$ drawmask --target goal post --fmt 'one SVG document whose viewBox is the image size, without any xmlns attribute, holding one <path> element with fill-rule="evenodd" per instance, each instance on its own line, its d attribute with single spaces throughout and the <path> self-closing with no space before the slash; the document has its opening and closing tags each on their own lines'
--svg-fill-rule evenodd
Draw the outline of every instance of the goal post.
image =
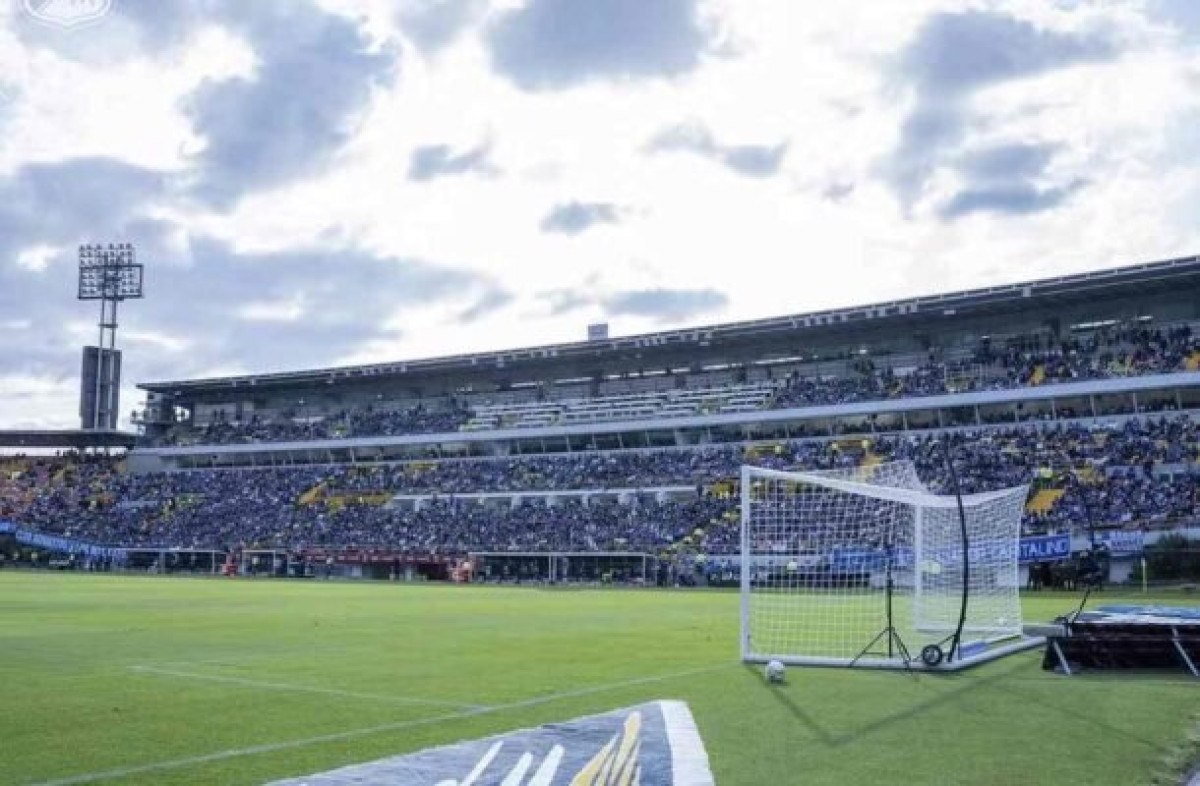
<svg viewBox="0 0 1200 786">
<path fill-rule="evenodd" d="M 744 465 L 741 480 L 741 655 L 748 662 L 775 660 L 793 664 L 890 668 L 959 668 L 1040 644 L 1039 640 L 1023 639 L 1019 592 L 1019 536 L 1027 486 L 962 496 L 948 496 L 931 493 L 921 482 L 911 461 L 825 471 L 787 472 Z"/>
</svg>

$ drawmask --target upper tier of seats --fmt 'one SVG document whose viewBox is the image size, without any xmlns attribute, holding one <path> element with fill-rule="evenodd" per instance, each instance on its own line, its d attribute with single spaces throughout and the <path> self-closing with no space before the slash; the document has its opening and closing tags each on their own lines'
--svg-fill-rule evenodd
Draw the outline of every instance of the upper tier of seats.
<svg viewBox="0 0 1200 786">
<path fill-rule="evenodd" d="M 623 420 L 677 417 L 708 414 L 747 412 L 765 408 L 779 389 L 776 383 L 764 381 L 716 387 L 656 390 L 618 395 L 536 402 L 520 402 L 478 405 L 472 408 L 472 416 L 461 428 L 466 431 L 565 425 Z"/>
<path fill-rule="evenodd" d="M 304 408 L 257 412 L 240 421 L 223 409 L 214 410 L 202 424 L 175 426 L 162 441 L 168 444 L 220 444 L 304 440 L 539 427 L 739 412 L 913 397 L 986 389 L 1004 389 L 1082 380 L 1195 370 L 1200 366 L 1200 340 L 1190 324 L 1150 330 L 1135 325 L 1117 328 L 1111 327 L 1053 342 L 1044 337 L 1011 337 L 1001 342 L 983 340 L 971 350 L 952 353 L 932 352 L 919 357 L 876 359 L 848 356 L 836 362 L 699 373 L 681 377 L 663 373 L 597 383 L 531 387 L 489 394 L 465 394 L 458 397 L 333 410 Z"/>
</svg>

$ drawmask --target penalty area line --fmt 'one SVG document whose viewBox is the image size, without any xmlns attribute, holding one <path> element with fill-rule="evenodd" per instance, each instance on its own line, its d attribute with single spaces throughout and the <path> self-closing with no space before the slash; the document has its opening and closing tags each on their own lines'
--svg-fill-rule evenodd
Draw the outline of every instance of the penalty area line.
<svg viewBox="0 0 1200 786">
<path fill-rule="evenodd" d="M 145 674 L 198 681 L 202 681 L 242 686 L 254 689 L 314 694 L 368 700 L 401 705 L 421 705 L 463 709 L 485 709 L 486 705 L 402 696 L 350 691 L 338 689 L 261 680 L 223 675 L 216 675 L 161 668 L 152 666 L 138 665 L 129 667 L 132 671 Z"/>
<path fill-rule="evenodd" d="M 71 776 L 32 783 L 27 786 L 75 786 L 228 760 L 243 757 L 297 749 L 325 743 L 339 742 L 379 734 L 517 709 L 523 709 L 562 700 L 715 672 L 742 665 L 738 662 L 696 668 L 665 674 L 638 678 L 541 695 L 509 703 L 474 708 L 425 718 L 413 719 L 303 738 L 231 749 L 193 756 Z"/>
</svg>

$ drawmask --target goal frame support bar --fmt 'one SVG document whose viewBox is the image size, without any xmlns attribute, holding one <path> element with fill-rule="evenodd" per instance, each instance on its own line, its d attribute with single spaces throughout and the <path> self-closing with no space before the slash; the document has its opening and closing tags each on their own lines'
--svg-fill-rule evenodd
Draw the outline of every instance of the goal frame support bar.
<svg viewBox="0 0 1200 786">
<path fill-rule="evenodd" d="M 997 647 L 992 647 L 978 653 L 957 657 L 933 667 L 926 665 L 919 657 L 907 662 L 899 658 L 883 658 L 866 656 L 857 659 L 811 656 L 743 654 L 743 663 L 764 664 L 774 660 L 790 666 L 841 668 L 862 668 L 876 670 L 906 670 L 933 672 L 949 672 L 958 671 L 1003 657 L 1043 646 L 1046 640 L 1041 637 L 1021 637 L 1017 641 Z"/>
</svg>

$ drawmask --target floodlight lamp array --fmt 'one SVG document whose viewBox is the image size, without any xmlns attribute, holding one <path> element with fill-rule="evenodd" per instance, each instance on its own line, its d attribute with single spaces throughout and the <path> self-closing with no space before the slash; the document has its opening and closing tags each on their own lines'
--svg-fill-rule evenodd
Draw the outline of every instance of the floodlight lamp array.
<svg viewBox="0 0 1200 786">
<path fill-rule="evenodd" d="M 79 247 L 79 280 L 78 297 L 82 300 L 113 300 L 138 299 L 143 297 L 143 265 L 136 263 L 136 252 L 131 243 L 84 245 Z"/>
</svg>

